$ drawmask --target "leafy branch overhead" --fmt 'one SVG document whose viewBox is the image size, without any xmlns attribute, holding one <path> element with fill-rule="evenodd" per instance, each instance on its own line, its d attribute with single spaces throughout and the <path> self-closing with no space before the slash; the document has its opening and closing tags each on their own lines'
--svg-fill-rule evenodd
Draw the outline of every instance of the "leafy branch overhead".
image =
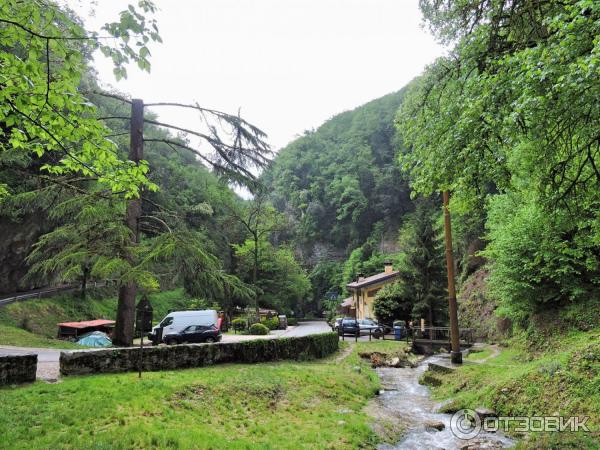
<svg viewBox="0 0 600 450">
<path fill-rule="evenodd" d="M 110 134 L 108 129 L 96 120 L 96 108 L 80 91 L 81 74 L 87 71 L 86 63 L 93 51 L 98 49 L 112 58 L 117 78 L 126 76 L 126 65 L 133 61 L 143 70 L 150 70 L 148 42 L 161 42 L 155 21 L 146 19 L 142 13 L 151 14 L 156 10 L 152 2 L 144 0 L 120 13 L 120 20 L 102 27 L 106 35 L 86 31 L 72 15 L 60 8 L 53 1 L 9 0 L 0 3 L 0 129 L 0 152 L 26 152 L 46 161 L 42 169 L 52 174 L 78 173 L 85 176 L 95 177 L 114 192 L 123 192 L 129 197 L 138 195 L 140 187 L 156 188 L 147 179 L 148 165 L 144 162 L 137 166 L 119 158 L 116 146 L 105 136 Z M 7 186 L 0 186 L 0 192 L 6 194 Z"/>
</svg>

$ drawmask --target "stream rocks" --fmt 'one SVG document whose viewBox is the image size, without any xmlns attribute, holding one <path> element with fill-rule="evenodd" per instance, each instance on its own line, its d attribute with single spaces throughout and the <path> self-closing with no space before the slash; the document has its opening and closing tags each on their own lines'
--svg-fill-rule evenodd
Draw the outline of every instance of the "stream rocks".
<svg viewBox="0 0 600 450">
<path fill-rule="evenodd" d="M 445 425 L 443 422 L 439 421 L 429 420 L 424 423 L 425 430 L 430 431 L 441 431 L 445 429 Z"/>
<path fill-rule="evenodd" d="M 359 352 L 359 357 L 366 359 L 370 359 L 373 368 L 384 367 L 400 368 L 405 367 L 415 367 L 420 359 L 415 355 L 401 350 L 392 353 L 376 352 L 378 351 L 368 352 Z"/>
<path fill-rule="evenodd" d="M 476 439 L 471 439 L 462 445 L 458 447 L 461 450 L 493 450 L 505 448 L 501 442 L 482 438 L 474 438 Z"/>
<path fill-rule="evenodd" d="M 497 417 L 497 413 L 493 410 L 488 408 L 480 407 L 475 409 L 476 414 L 477 413 L 481 420 L 483 420 L 489 417 Z"/>
<path fill-rule="evenodd" d="M 429 363 L 428 366 L 428 371 L 444 374 L 452 373 L 454 369 L 448 367 L 433 363 Z"/>
</svg>

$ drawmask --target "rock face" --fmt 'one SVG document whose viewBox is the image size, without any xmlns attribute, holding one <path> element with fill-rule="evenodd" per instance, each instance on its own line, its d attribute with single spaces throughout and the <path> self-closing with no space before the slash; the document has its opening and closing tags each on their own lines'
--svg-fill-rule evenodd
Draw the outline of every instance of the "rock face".
<svg viewBox="0 0 600 450">
<path fill-rule="evenodd" d="M 19 218 L 19 223 L 14 222 L 6 218 L 0 217 L 0 251 L 0 294 L 10 294 L 17 291 L 30 289 L 36 287 L 29 284 L 23 284 L 23 279 L 27 272 L 28 268 L 25 259 L 32 247 L 41 235 L 46 233 L 51 229 L 51 225 L 45 221 L 41 214 L 31 214 Z"/>
<path fill-rule="evenodd" d="M 445 374 L 452 373 L 454 369 L 444 366 L 433 363 L 429 363 L 428 366 L 428 370 L 432 372 Z"/>
<path fill-rule="evenodd" d="M 19 384 L 29 382 L 33 382 L 36 380 L 37 360 L 37 355 L 7 356 L 0 357 L 0 385 Z"/>
</svg>

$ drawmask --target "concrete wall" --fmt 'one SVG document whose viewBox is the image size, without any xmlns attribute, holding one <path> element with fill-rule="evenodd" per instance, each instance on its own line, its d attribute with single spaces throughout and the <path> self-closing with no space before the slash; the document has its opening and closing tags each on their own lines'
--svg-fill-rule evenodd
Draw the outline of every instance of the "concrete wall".
<svg viewBox="0 0 600 450">
<path fill-rule="evenodd" d="M 0 385 L 19 384 L 29 382 L 33 382 L 36 380 L 37 360 L 37 355 L 23 355 L 21 356 L 0 356 Z"/>
<path fill-rule="evenodd" d="M 339 341 L 336 333 L 325 333 L 300 337 L 263 339 L 232 343 L 194 344 L 143 348 L 143 371 L 169 370 L 225 363 L 254 363 L 281 360 L 305 360 L 324 357 L 333 353 L 338 349 Z M 137 347 L 61 352 L 60 369 L 62 375 L 75 375 L 134 371 L 138 371 L 140 351 Z"/>
</svg>

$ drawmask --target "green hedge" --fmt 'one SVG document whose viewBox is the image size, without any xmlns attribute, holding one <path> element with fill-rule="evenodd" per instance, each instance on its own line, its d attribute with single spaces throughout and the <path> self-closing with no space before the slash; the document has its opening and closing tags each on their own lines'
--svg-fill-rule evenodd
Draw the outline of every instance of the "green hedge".
<svg viewBox="0 0 600 450">
<path fill-rule="evenodd" d="M 241 318 L 237 318 L 237 319 L 232 320 L 231 324 L 233 329 L 237 331 L 241 331 L 245 330 L 247 326 L 247 322 L 246 320 Z"/>
<path fill-rule="evenodd" d="M 249 329 L 249 334 L 252 335 L 265 335 L 269 334 L 269 328 L 266 326 L 260 323 L 256 323 L 252 325 L 251 325 Z"/>
<path fill-rule="evenodd" d="M 325 357 L 333 353 L 338 349 L 339 341 L 337 333 L 327 333 L 296 337 L 268 339 L 259 339 L 241 342 L 208 344 L 192 344 L 144 348 L 143 371 L 154 371 L 196 367 L 226 363 L 256 363 L 283 360 L 306 360 Z M 136 371 L 139 363 L 139 348 L 122 348 L 76 351 L 62 352 L 60 356 L 60 370 L 63 375 L 74 375 Z"/>
<path fill-rule="evenodd" d="M 265 326 L 270 330 L 275 330 L 279 328 L 279 319 L 276 317 L 271 317 L 273 318 L 266 319 L 262 322 L 264 326 Z"/>
</svg>

